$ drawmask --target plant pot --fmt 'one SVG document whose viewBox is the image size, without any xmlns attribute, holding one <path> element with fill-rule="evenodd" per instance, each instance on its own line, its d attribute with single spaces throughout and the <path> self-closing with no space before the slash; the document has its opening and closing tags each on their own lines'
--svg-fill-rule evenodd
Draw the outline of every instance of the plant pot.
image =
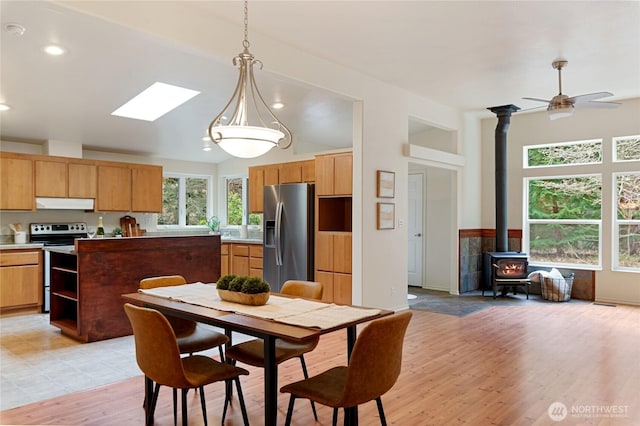
<svg viewBox="0 0 640 426">
<path fill-rule="evenodd" d="M 269 292 L 253 294 L 250 294 L 233 291 L 217 289 L 220 299 L 225 301 L 243 304 L 248 305 L 258 306 L 266 304 L 270 296 Z"/>
</svg>

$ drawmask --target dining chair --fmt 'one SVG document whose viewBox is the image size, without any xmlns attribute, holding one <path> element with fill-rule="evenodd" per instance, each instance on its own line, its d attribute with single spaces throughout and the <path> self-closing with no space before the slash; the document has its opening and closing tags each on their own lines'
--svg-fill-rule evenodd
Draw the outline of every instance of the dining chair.
<svg viewBox="0 0 640 426">
<path fill-rule="evenodd" d="M 191 354 L 218 347 L 221 361 L 224 361 L 223 347 L 230 339 L 223 333 L 209 329 L 201 325 L 194 321 L 172 316 L 166 316 L 176 335 L 181 354 Z M 168 276 L 161 276 L 142 279 L 139 284 L 140 289 L 149 289 L 159 287 L 173 286 L 186 284 L 185 278 L 180 275 L 170 275 Z"/>
<path fill-rule="evenodd" d="M 172 327 L 167 318 L 157 310 L 141 307 L 126 303 L 124 308 L 133 329 L 137 364 L 147 378 L 155 382 L 155 389 L 149 394 L 149 404 L 146 411 L 146 424 L 153 424 L 153 415 L 157 401 L 159 386 L 164 385 L 174 389 L 174 425 L 177 417 L 177 388 L 182 390 L 181 401 L 182 422 L 183 426 L 187 426 L 187 404 L 186 395 L 188 389 L 199 389 L 204 422 L 207 426 L 206 405 L 204 391 L 204 386 L 219 381 L 225 381 L 226 385 L 225 389 L 231 386 L 231 381 L 235 382 L 242 413 L 244 424 L 248 425 L 248 418 L 239 379 L 239 375 L 249 375 L 248 371 L 224 362 L 219 362 L 209 357 L 201 355 L 190 355 L 186 357 L 181 357 L 175 334 Z M 230 393 L 225 392 L 225 400 L 221 423 L 224 424 L 228 405 L 230 401 Z M 147 381 L 147 391 L 151 390 Z"/>
<path fill-rule="evenodd" d="M 290 426 L 295 398 L 305 398 L 333 408 L 333 426 L 337 424 L 338 408 L 348 409 L 376 399 L 381 425 L 386 426 L 386 420 L 380 397 L 392 388 L 400 374 L 404 336 L 412 315 L 411 311 L 406 311 L 373 321 L 362 330 L 354 346 L 348 365 L 334 367 L 313 377 L 289 384 L 281 388 L 281 392 L 290 393 L 290 397 L 285 425 Z"/>
<path fill-rule="evenodd" d="M 264 359 L 264 341 L 261 339 L 255 339 L 249 341 L 227 347 L 226 352 L 226 357 L 232 360 L 241 362 L 252 366 L 264 368 L 265 364 Z M 290 359 L 297 357 L 300 359 L 304 378 L 309 378 L 304 357 L 304 354 L 309 352 L 315 349 L 320 341 L 318 337 L 307 342 L 301 343 L 288 341 L 281 339 L 277 339 L 275 343 L 276 363 L 278 365 Z M 310 299 L 321 300 L 323 292 L 323 287 L 322 283 L 310 281 L 290 280 L 284 283 L 280 291 L 283 294 Z M 315 420 L 317 420 L 317 415 L 314 402 L 311 401 L 312 410 Z"/>
</svg>

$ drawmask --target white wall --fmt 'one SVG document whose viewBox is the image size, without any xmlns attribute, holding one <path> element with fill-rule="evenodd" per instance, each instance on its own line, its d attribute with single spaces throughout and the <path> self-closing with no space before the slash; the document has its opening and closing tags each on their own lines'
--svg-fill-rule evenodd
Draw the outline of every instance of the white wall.
<svg viewBox="0 0 640 426">
<path fill-rule="evenodd" d="M 507 134 L 508 158 L 507 172 L 508 188 L 508 229 L 522 229 L 523 219 L 523 176 L 535 176 L 535 171 L 523 171 L 522 147 L 528 145 L 602 138 L 605 148 L 605 158 L 611 158 L 611 141 L 613 137 L 636 135 L 640 134 L 640 99 L 622 101 L 622 106 L 617 109 L 577 109 L 572 117 L 550 121 L 545 112 L 513 115 Z M 596 299 L 600 301 L 640 304 L 640 274 L 611 271 L 612 261 L 611 257 L 612 237 L 611 210 L 605 206 L 603 210 L 603 267 L 601 271 L 596 271 Z M 482 120 L 482 228 L 495 228 L 494 165 L 494 136 L 497 118 Z M 612 171 L 605 166 L 586 166 L 582 168 L 585 173 L 596 170 L 602 172 L 604 177 Z M 603 184 L 603 197 L 611 198 L 612 185 Z M 640 171 L 640 165 L 636 163 L 627 165 L 628 170 Z"/>
</svg>

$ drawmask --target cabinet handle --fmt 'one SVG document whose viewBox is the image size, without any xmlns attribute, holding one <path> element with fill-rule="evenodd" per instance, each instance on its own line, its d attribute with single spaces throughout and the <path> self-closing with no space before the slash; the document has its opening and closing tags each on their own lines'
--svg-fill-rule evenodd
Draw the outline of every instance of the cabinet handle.
<svg viewBox="0 0 640 426">
<path fill-rule="evenodd" d="M 420 237 L 423 235 L 420 233 L 416 234 L 413 236 Z"/>
</svg>

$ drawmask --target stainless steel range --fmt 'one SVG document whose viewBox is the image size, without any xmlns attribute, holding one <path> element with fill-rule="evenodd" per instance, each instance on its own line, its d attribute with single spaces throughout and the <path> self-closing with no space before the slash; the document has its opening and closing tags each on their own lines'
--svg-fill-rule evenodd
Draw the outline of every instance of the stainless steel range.
<svg viewBox="0 0 640 426">
<path fill-rule="evenodd" d="M 64 253 L 72 254 L 75 248 L 74 241 L 78 238 L 87 238 L 87 232 L 88 228 L 85 222 L 71 222 L 69 223 L 34 223 L 30 224 L 30 243 L 44 243 L 44 258 L 43 297 L 44 301 L 43 306 L 43 312 L 49 312 L 50 304 L 50 284 L 51 280 L 50 269 L 51 264 L 50 259 L 52 250 Z"/>
</svg>

